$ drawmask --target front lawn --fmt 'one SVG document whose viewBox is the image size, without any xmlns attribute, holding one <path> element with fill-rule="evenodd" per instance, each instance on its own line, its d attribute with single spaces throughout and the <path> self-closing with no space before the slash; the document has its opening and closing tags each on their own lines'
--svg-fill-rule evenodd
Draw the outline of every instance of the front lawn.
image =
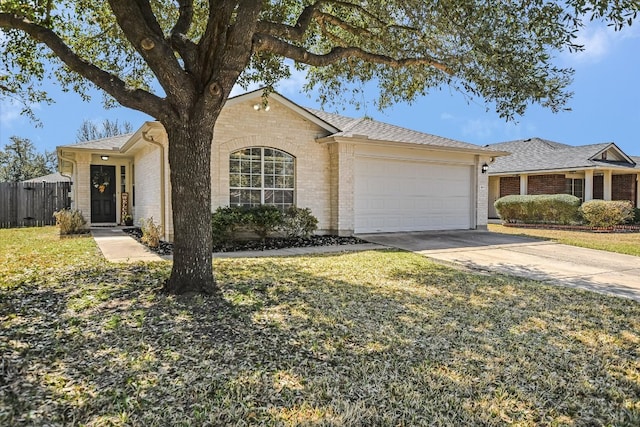
<svg viewBox="0 0 640 427">
<path fill-rule="evenodd" d="M 400 251 L 377 251 L 322 256 L 215 260 L 215 269 L 226 300 L 222 304 L 205 297 L 178 298 L 157 293 L 169 271 L 169 262 L 141 265 L 110 265 L 98 258 L 91 238 L 56 240 L 54 229 L 0 230 L 1 269 L 11 269 L 0 278 L 0 425 L 179 426 L 313 425 L 340 426 L 490 425 L 602 425 L 633 426 L 640 425 L 640 304 L 634 301 L 507 277 L 473 275 L 429 262 L 426 258 Z M 35 242 L 53 242 L 43 254 Z"/>
<path fill-rule="evenodd" d="M 640 256 L 640 233 L 601 233 L 558 230 L 532 229 L 513 227 L 507 227 L 496 224 L 488 224 L 489 231 L 507 234 L 512 234 L 530 236 L 553 240 L 563 244 L 608 251 L 631 255 Z"/>
</svg>

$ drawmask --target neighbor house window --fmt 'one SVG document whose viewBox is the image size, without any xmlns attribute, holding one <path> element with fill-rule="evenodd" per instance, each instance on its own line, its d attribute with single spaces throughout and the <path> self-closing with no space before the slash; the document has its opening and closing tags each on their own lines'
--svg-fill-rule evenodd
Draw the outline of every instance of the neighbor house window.
<svg viewBox="0 0 640 427">
<path fill-rule="evenodd" d="M 294 201 L 295 180 L 294 171 L 294 157 L 282 151 L 276 149 L 263 147 L 252 147 L 236 151 L 230 154 L 229 166 L 230 174 L 230 206 L 254 206 L 262 204 L 274 205 L 283 209 L 293 205 Z"/>
<path fill-rule="evenodd" d="M 570 194 L 576 196 L 583 202 L 584 190 L 584 179 L 572 179 L 568 178 L 566 181 L 566 194 Z"/>
</svg>

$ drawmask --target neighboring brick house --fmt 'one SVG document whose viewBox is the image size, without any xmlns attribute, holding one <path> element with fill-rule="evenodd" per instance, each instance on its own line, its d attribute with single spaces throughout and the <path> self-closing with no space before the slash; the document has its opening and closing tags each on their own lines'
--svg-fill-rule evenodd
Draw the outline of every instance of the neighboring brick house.
<svg viewBox="0 0 640 427">
<path fill-rule="evenodd" d="M 525 139 L 489 145 L 487 148 L 509 152 L 510 155 L 498 158 L 489 165 L 489 195 L 488 212 L 489 218 L 496 218 L 497 214 L 492 204 L 500 197 L 517 194 L 572 194 L 584 201 L 595 199 L 612 200 L 630 200 L 636 207 L 640 207 L 640 192 L 638 187 L 640 180 L 640 157 L 629 156 L 613 143 L 605 143 L 581 146 L 572 146 L 538 138 Z"/>
<path fill-rule="evenodd" d="M 212 211 L 221 206 L 267 204 L 308 207 L 319 220 L 319 232 L 347 235 L 356 233 L 487 228 L 487 176 L 482 169 L 491 159 L 506 153 L 488 148 L 414 131 L 365 118 L 355 119 L 301 107 L 276 93 L 271 94 L 266 109 L 260 91 L 255 91 L 228 100 L 216 124 L 212 152 Z M 80 209 L 92 224 L 114 225 L 121 222 L 124 213 L 132 213 L 135 221 L 152 216 L 162 227 L 165 238 L 171 239 L 173 234 L 167 136 L 159 122 L 146 122 L 139 130 L 132 134 L 57 147 L 61 172 L 73 178 L 73 207 Z"/>
</svg>

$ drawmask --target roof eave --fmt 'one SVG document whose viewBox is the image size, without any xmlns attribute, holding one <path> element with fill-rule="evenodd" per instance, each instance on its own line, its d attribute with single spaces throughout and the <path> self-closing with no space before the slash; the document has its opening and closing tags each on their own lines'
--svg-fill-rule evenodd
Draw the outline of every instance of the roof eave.
<svg viewBox="0 0 640 427">
<path fill-rule="evenodd" d="M 351 137 L 347 136 L 334 136 L 330 136 L 316 139 L 317 142 L 322 144 L 337 143 L 352 143 L 376 146 L 392 146 L 408 148 L 415 148 L 427 150 L 438 151 L 456 152 L 481 155 L 489 157 L 497 157 L 506 156 L 510 154 L 509 152 L 490 150 L 480 147 L 477 149 L 471 148 L 455 147 L 409 142 L 381 140 L 371 139 L 363 135 L 356 135 Z"/>
</svg>

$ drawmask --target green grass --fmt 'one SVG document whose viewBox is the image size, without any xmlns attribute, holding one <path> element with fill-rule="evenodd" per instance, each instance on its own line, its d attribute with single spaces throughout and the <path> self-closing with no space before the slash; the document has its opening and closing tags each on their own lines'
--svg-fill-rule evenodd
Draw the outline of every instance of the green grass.
<svg viewBox="0 0 640 427">
<path fill-rule="evenodd" d="M 543 238 L 553 240 L 563 244 L 631 255 L 640 256 L 640 233 L 598 233 L 558 230 L 530 229 L 511 227 L 505 227 L 501 225 L 491 224 L 488 227 L 489 231 L 507 234 L 512 234 Z"/>
<path fill-rule="evenodd" d="M 215 267 L 225 301 L 198 296 L 183 299 L 158 293 L 170 264 L 110 265 L 97 258 L 90 239 L 54 240 L 49 229 L 36 230 L 0 230 L 0 241 L 11 235 L 13 252 L 31 257 L 33 269 L 46 268 L 47 275 L 5 274 L 0 286 L 0 425 L 177 426 L 225 425 L 404 426 L 429 425 L 597 425 L 634 426 L 640 424 L 640 303 L 503 276 L 488 277 L 454 270 L 407 252 L 384 251 L 305 257 L 216 260 Z M 40 233 L 43 240 L 53 239 L 49 250 L 59 255 L 30 256 Z"/>
</svg>

